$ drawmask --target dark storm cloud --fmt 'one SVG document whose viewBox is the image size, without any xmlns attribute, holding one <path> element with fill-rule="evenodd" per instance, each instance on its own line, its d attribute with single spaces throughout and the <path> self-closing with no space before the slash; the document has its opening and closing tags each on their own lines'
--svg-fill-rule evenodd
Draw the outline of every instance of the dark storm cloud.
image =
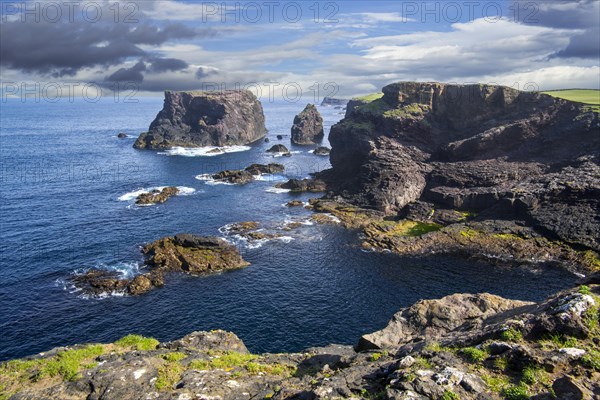
<svg viewBox="0 0 600 400">
<path fill-rule="evenodd" d="M 522 11 L 520 15 L 524 17 L 522 22 L 527 24 L 543 26 L 560 29 L 574 29 L 583 30 L 582 34 L 576 35 L 571 37 L 569 45 L 565 48 L 555 53 L 551 58 L 575 58 L 593 59 L 598 60 L 600 56 L 600 3 L 596 0 L 556 1 L 545 0 L 531 3 L 535 6 L 535 12 L 531 8 L 527 12 Z M 512 7 L 516 7 L 520 3 L 516 2 Z M 526 14 L 529 18 L 524 18 Z"/>
<path fill-rule="evenodd" d="M 160 73 L 170 71 L 178 71 L 186 69 L 189 66 L 188 63 L 182 60 L 173 58 L 153 58 L 149 60 L 151 64 L 149 70 L 152 72 Z"/>
<path fill-rule="evenodd" d="M 95 23 L 81 19 L 73 21 L 64 20 L 53 22 L 42 19 L 38 22 L 33 18 L 28 18 L 24 22 L 19 19 L 11 21 L 3 21 L 0 25 L 0 66 L 30 72 L 52 75 L 56 77 L 74 75 L 82 68 L 98 66 L 107 67 L 118 64 L 132 57 L 148 58 L 156 57 L 143 49 L 139 45 L 160 45 L 168 41 L 198 37 L 214 36 L 215 32 L 202 29 L 194 29 L 179 23 L 167 23 L 159 26 L 148 22 L 128 23 L 105 18 Z"/>
<path fill-rule="evenodd" d="M 146 66 L 144 62 L 140 61 L 131 68 L 122 68 L 118 70 L 105 79 L 106 81 L 113 82 L 127 82 L 142 83 L 144 79 L 142 72 L 146 70 Z"/>
<path fill-rule="evenodd" d="M 212 69 L 201 67 L 199 67 L 195 74 L 197 79 L 199 79 L 199 80 L 207 77 L 216 73 L 216 71 Z"/>
<path fill-rule="evenodd" d="M 570 39 L 570 43 L 565 49 L 558 52 L 551 57 L 566 58 L 588 58 L 598 60 L 600 60 L 600 27 L 595 28 L 589 29 L 583 34 L 574 36 Z"/>
</svg>

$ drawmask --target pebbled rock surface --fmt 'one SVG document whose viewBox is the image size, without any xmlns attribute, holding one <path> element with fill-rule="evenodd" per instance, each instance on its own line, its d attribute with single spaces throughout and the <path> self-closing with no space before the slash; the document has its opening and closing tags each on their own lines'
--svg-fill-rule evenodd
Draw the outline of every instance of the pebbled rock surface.
<svg viewBox="0 0 600 400">
<path fill-rule="evenodd" d="M 512 221 L 516 224 L 525 224 L 549 240 L 557 240 L 579 249 L 600 251 L 600 123 L 598 113 L 586 110 L 582 104 L 555 98 L 548 95 L 491 85 L 461 85 L 434 83 L 400 82 L 383 87 L 383 97 L 372 102 L 358 101 L 348 104 L 346 117 L 332 128 L 329 137 L 332 148 L 330 156 L 332 169 L 322 172 L 318 178 L 325 180 L 332 193 L 357 206 L 382 211 L 387 217 L 404 218 L 416 204 L 431 204 L 431 211 L 440 209 L 477 215 L 477 221 Z M 453 224 L 451 217 L 443 225 Z"/>
<path fill-rule="evenodd" d="M 159 399 L 373 399 L 526 399 L 597 399 L 600 393 L 600 349 L 598 313 L 600 286 L 590 285 L 560 292 L 539 303 L 511 300 L 488 294 L 457 294 L 434 300 L 424 300 L 399 311 L 383 330 L 362 336 L 356 346 L 336 345 L 308 349 L 296 354 L 250 354 L 242 341 L 235 335 L 226 331 L 194 332 L 180 339 L 163 343 L 151 342 L 142 349 L 123 341 L 92 346 L 93 353 L 84 345 L 56 349 L 29 358 L 0 364 L 0 386 L 8 399 L 102 399 L 106 400 Z M 44 373 L 50 365 L 75 351 L 88 349 L 88 355 L 80 358 L 72 376 L 59 369 L 54 377 Z"/>
<path fill-rule="evenodd" d="M 241 256 L 236 247 L 217 237 L 208 237 L 189 234 L 180 234 L 173 237 L 166 237 L 146 245 L 142 249 L 142 254 L 146 257 L 144 262 L 148 267 L 147 272 L 136 276 L 131 279 L 125 279 L 115 272 L 92 269 L 71 279 L 71 282 L 85 293 L 94 296 L 100 296 L 109 293 L 119 292 L 134 295 L 141 295 L 164 285 L 165 275 L 172 272 L 199 275 L 241 268 L 249 265 Z"/>
<path fill-rule="evenodd" d="M 309 103 L 302 112 L 295 116 L 291 132 L 291 139 L 292 143 L 300 145 L 306 145 L 318 143 L 324 138 L 323 119 L 320 114 L 315 105 Z"/>
<path fill-rule="evenodd" d="M 158 114 L 156 118 L 151 124 L 148 132 L 142 133 L 136 141 L 134 147 L 140 149 L 163 149 L 177 146 L 190 147 L 244 145 L 258 141 L 266 135 L 265 119 L 261 102 L 248 90 L 231 90 L 229 91 L 198 91 L 184 92 L 166 91 L 163 109 Z"/>
</svg>

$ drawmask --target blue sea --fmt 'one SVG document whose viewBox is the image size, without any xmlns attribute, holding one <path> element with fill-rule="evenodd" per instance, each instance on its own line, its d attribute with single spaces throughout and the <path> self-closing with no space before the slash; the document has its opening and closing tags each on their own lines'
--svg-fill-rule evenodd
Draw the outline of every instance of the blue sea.
<svg viewBox="0 0 600 400">
<path fill-rule="evenodd" d="M 457 292 L 488 292 L 516 299 L 537 300 L 574 283 L 575 277 L 559 269 L 533 269 L 522 267 L 498 267 L 482 262 L 449 257 L 404 258 L 396 255 L 361 251 L 358 233 L 335 225 L 309 224 L 310 210 L 283 206 L 290 199 L 308 200 L 312 195 L 293 195 L 272 189 L 276 182 L 293 177 L 303 177 L 329 167 L 328 158 L 311 154 L 311 148 L 289 145 L 289 132 L 294 116 L 305 107 L 305 103 L 263 102 L 270 143 L 261 142 L 227 153 L 208 157 L 205 151 L 176 150 L 167 152 L 132 149 L 136 136 L 147 128 L 162 107 L 162 98 L 140 98 L 138 103 L 116 103 L 108 98 L 92 104 L 81 100 L 50 103 L 10 99 L 0 104 L 0 360 L 19 357 L 61 346 L 84 342 L 110 342 L 132 332 L 165 340 L 175 339 L 196 330 L 224 329 L 235 332 L 253 352 L 288 352 L 331 343 L 354 344 L 362 334 L 382 328 L 396 311 L 420 299 L 437 298 Z M 224 226 L 239 221 L 257 221 L 270 228 L 292 221 L 303 222 L 302 228 L 288 232 L 284 238 L 261 243 L 236 242 L 250 266 L 241 270 L 203 277 L 169 275 L 165 287 L 136 298 L 112 294 L 99 298 L 88 298 L 69 284 L 69 278 L 92 267 L 119 271 L 125 276 L 134 276 L 142 265 L 140 246 L 164 236 L 183 233 L 224 236 Z M 220 185 L 196 177 L 226 169 L 243 168 L 251 163 L 281 162 L 288 168 L 283 176 L 269 176 L 244 186 Z M 136 191 L 170 185 L 182 187 L 182 194 L 161 205 L 146 207 L 134 206 Z M 343 110 L 320 106 L 328 134 L 330 126 L 342 118 Z M 285 144 L 294 152 L 292 157 L 275 158 L 264 151 L 277 142 Z M 116 138 L 119 131 L 130 135 L 125 139 Z M 275 136 L 286 135 L 281 142 Z"/>
</svg>

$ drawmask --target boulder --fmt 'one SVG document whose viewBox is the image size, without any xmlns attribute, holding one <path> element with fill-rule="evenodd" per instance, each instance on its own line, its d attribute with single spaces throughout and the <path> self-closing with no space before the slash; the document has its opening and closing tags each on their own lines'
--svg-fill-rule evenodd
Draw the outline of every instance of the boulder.
<svg viewBox="0 0 600 400">
<path fill-rule="evenodd" d="M 287 182 L 278 184 L 276 186 L 277 188 L 288 189 L 292 192 L 323 192 L 327 190 L 327 187 L 324 181 L 317 179 L 305 179 L 301 180 L 297 179 L 292 179 Z"/>
<path fill-rule="evenodd" d="M 117 137 L 121 139 L 127 138 L 129 136 L 125 133 L 118 133 Z"/>
<path fill-rule="evenodd" d="M 167 201 L 171 197 L 176 195 L 179 193 L 179 189 L 176 187 L 167 187 L 160 190 L 152 190 L 152 191 L 140 194 L 136 199 L 136 204 L 141 205 L 151 205 L 159 203 L 163 203 Z"/>
<path fill-rule="evenodd" d="M 164 106 L 150 126 L 149 131 L 142 133 L 136 141 L 134 147 L 140 149 L 163 149 L 177 146 L 186 147 L 220 146 L 243 145 L 255 142 L 266 135 L 265 121 L 262 106 L 259 100 L 249 90 L 231 90 L 229 91 L 197 91 L 183 92 L 165 91 L 165 97 Z"/>
<path fill-rule="evenodd" d="M 277 153 L 290 154 L 289 150 L 286 146 L 281 144 L 276 144 L 278 145 L 274 145 L 265 152 L 272 153 Z"/>
<path fill-rule="evenodd" d="M 313 154 L 318 155 L 324 156 L 328 156 L 330 153 L 331 149 L 327 147 L 323 146 L 318 146 L 313 152 Z"/>
<path fill-rule="evenodd" d="M 315 105 L 311 104 L 308 104 L 303 111 L 294 118 L 294 123 L 291 129 L 291 139 L 292 143 L 300 145 L 306 145 L 318 143 L 324 138 L 323 120 Z"/>
</svg>

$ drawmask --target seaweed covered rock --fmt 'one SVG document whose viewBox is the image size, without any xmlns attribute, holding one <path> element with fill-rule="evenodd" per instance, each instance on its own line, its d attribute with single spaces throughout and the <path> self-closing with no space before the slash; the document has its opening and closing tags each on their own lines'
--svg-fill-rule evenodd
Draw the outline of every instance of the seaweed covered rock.
<svg viewBox="0 0 600 400">
<path fill-rule="evenodd" d="M 178 194 L 180 190 L 176 187 L 167 187 L 160 190 L 156 189 L 149 192 L 143 193 L 137 196 L 136 200 L 136 204 L 141 205 L 149 205 L 166 202 L 169 198 Z"/>
<path fill-rule="evenodd" d="M 259 164 L 253 164 L 243 170 L 229 170 L 221 171 L 211 176 L 214 180 L 236 184 L 245 184 L 255 180 L 257 176 L 284 172 L 285 168 L 283 165 L 275 163 L 271 163 L 267 165 Z"/>
<path fill-rule="evenodd" d="M 262 105 L 253 93 L 247 90 L 231 90 L 227 91 L 195 91 L 185 92 L 165 91 L 165 97 L 164 106 L 150 126 L 149 131 L 141 134 L 134 144 L 134 148 L 145 149 L 162 149 L 179 146 L 186 147 L 220 146 L 243 145 L 255 142 L 263 138 L 266 134 L 265 120 Z"/>
<path fill-rule="evenodd" d="M 311 104 L 308 104 L 303 111 L 294 118 L 294 122 L 291 131 L 291 139 L 292 143 L 300 145 L 306 145 L 318 143 L 324 138 L 323 119 L 320 114 L 315 105 Z"/>
<path fill-rule="evenodd" d="M 217 237 L 208 237 L 189 234 L 180 234 L 173 237 L 166 237 L 146 245 L 142 249 L 142 253 L 145 257 L 145 263 L 148 267 L 147 272 L 138 275 L 131 279 L 124 278 L 116 272 L 92 269 L 71 279 L 72 284 L 87 294 L 94 296 L 104 295 L 108 293 L 126 293 L 132 295 L 140 295 L 164 285 L 164 277 L 167 272 L 179 272 L 195 275 L 199 275 L 241 268 L 250 264 L 241 257 L 236 247 Z"/>
</svg>

